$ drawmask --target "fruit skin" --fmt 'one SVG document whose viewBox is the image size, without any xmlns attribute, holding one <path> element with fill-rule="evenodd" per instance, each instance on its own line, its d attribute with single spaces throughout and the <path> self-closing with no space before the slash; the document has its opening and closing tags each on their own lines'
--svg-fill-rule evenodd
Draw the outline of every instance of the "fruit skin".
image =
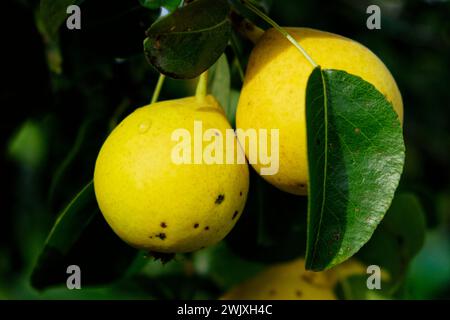
<svg viewBox="0 0 450 320">
<path fill-rule="evenodd" d="M 140 108 L 127 117 L 114 129 L 101 148 L 96 163 L 94 175 L 95 192 L 99 206 L 107 222 L 119 237 L 132 246 L 155 252 L 167 253 L 190 252 L 216 243 L 224 238 L 233 227 L 243 210 L 247 195 L 249 183 L 249 174 L 247 164 L 174 164 L 171 157 L 172 149 L 178 142 L 171 140 L 172 131 L 183 127 L 191 133 L 191 147 L 193 143 L 194 120 L 202 120 L 204 131 L 210 128 L 218 129 L 225 138 L 225 130 L 231 128 L 216 100 L 208 95 L 202 103 L 194 97 L 161 102 Z M 203 148 L 210 143 L 203 142 Z M 239 213 L 233 218 L 236 211 Z"/>
<path fill-rule="evenodd" d="M 336 284 L 340 281 L 351 275 L 360 274 L 364 274 L 365 270 L 364 266 L 356 260 L 352 259 L 332 269 L 322 272 L 313 272 L 305 270 L 305 260 L 302 258 L 289 262 L 280 264 L 270 267 L 254 277 L 235 287 L 221 297 L 224 300 L 335 300 L 336 298 L 334 291 Z"/>
<path fill-rule="evenodd" d="M 284 191 L 299 195 L 306 195 L 308 177 L 306 140 L 305 99 L 307 82 L 313 67 L 299 51 L 277 31 L 269 28 L 259 40 L 251 53 L 237 109 L 236 120 L 237 128 L 248 129 L 280 129 L 279 170 L 277 174 L 263 176 L 268 182 Z M 318 64 L 325 69 L 339 69 L 358 76 L 371 83 L 391 102 L 401 121 L 403 117 L 403 105 L 400 92 L 393 77 L 381 60 L 366 47 L 350 39 L 330 33 L 312 29 L 302 28 L 285 28 L 295 38 L 314 60 Z M 259 173 L 262 166 L 258 163 L 252 164 Z"/>
</svg>

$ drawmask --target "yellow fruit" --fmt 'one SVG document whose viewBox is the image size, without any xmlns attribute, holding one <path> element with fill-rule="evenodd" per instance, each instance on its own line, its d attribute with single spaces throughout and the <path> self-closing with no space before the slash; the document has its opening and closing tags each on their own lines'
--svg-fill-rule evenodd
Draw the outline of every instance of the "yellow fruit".
<svg viewBox="0 0 450 320">
<path fill-rule="evenodd" d="M 292 300 L 332 300 L 336 299 L 334 289 L 338 281 L 354 274 L 363 274 L 365 270 L 362 264 L 353 259 L 334 268 L 323 272 L 313 272 L 305 270 L 305 263 L 304 259 L 298 259 L 291 262 L 284 263 L 270 267 L 259 274 L 232 289 L 221 298 L 225 300 Z"/>
<path fill-rule="evenodd" d="M 239 102 L 236 117 L 237 128 L 248 129 L 279 129 L 279 170 L 277 174 L 262 176 L 270 183 L 282 190 L 299 195 L 305 195 L 307 191 L 308 174 L 307 163 L 305 110 L 305 98 L 307 81 L 312 71 L 313 67 L 297 49 L 277 31 L 273 29 L 268 29 L 259 40 L 251 53 Z M 291 35 L 295 38 L 314 60 L 318 64 L 325 69 L 339 69 L 358 76 L 371 83 L 391 102 L 401 121 L 403 117 L 403 107 L 401 95 L 394 79 L 382 61 L 366 47 L 352 40 L 331 33 L 305 28 L 286 28 Z M 258 172 L 264 165 L 257 163 L 253 165 Z M 246 152 L 248 157 L 248 148 Z"/>
<path fill-rule="evenodd" d="M 106 220 L 118 236 L 134 247 L 162 253 L 190 252 L 216 243 L 224 238 L 233 227 L 243 210 L 247 195 L 249 180 L 247 164 L 175 164 L 172 155 L 175 146 L 181 141 L 172 140 L 172 135 L 175 130 L 183 128 L 192 138 L 188 146 L 194 148 L 194 121 L 202 121 L 203 132 L 211 128 L 216 136 L 226 137 L 225 131 L 231 128 L 216 100 L 211 96 L 207 96 L 202 102 L 194 97 L 156 103 L 138 109 L 121 122 L 106 140 L 99 153 L 95 167 L 94 180 L 95 192 L 99 206 Z M 203 142 L 201 152 L 211 143 Z M 233 134 L 231 142 L 237 146 L 237 140 Z"/>
</svg>

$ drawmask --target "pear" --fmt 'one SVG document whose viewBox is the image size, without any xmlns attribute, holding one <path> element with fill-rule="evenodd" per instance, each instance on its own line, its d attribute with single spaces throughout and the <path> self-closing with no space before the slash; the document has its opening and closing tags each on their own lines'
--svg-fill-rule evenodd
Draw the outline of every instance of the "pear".
<svg viewBox="0 0 450 320">
<path fill-rule="evenodd" d="M 237 128 L 245 130 L 249 129 L 262 130 L 279 129 L 279 169 L 277 173 L 272 175 L 262 175 L 265 180 L 284 191 L 299 195 L 307 195 L 308 171 L 305 109 L 305 99 L 307 82 L 313 67 L 301 53 L 282 35 L 274 29 L 269 29 L 258 40 L 251 54 L 245 76 L 243 88 L 239 99 L 236 117 Z M 295 38 L 316 63 L 324 69 L 339 69 L 360 77 L 374 85 L 391 102 L 401 121 L 403 117 L 403 107 L 401 94 L 393 77 L 381 60 L 366 47 L 350 39 L 331 33 L 305 28 L 285 28 Z M 251 163 L 258 172 L 266 165 L 259 162 Z M 247 147 L 245 151 L 248 157 L 249 151 Z M 271 149 L 270 145 L 266 148 Z"/>
<path fill-rule="evenodd" d="M 334 289 L 337 283 L 352 275 L 360 275 L 365 274 L 365 267 L 354 258 L 332 269 L 321 272 L 305 271 L 305 260 L 301 258 L 295 260 L 271 266 L 261 272 L 253 277 L 236 286 L 222 296 L 221 299 L 226 300 L 336 300 Z"/>
<path fill-rule="evenodd" d="M 194 160 L 194 154 L 207 155 L 207 148 L 214 159 L 214 152 L 219 153 L 227 148 L 226 144 L 216 143 L 225 139 L 229 131 L 233 131 L 221 108 L 212 96 L 207 96 L 202 99 L 192 97 L 155 103 L 138 109 L 123 120 L 112 132 L 102 146 L 95 165 L 94 180 L 95 193 L 100 208 L 107 222 L 118 236 L 132 246 L 152 252 L 167 253 L 191 252 L 218 242 L 228 234 L 239 218 L 245 205 L 249 184 L 249 175 L 247 163 L 224 163 L 201 158 Z M 214 132 L 213 137 L 209 136 L 210 143 L 199 143 L 203 140 L 195 128 L 199 123 L 204 131 Z M 236 150 L 239 148 L 235 134 L 229 135 Z"/>
</svg>

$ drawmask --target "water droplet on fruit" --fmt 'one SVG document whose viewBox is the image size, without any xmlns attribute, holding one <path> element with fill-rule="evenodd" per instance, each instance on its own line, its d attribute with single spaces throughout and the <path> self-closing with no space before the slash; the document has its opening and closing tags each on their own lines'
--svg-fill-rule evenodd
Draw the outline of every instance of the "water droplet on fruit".
<svg viewBox="0 0 450 320">
<path fill-rule="evenodd" d="M 151 125 L 152 124 L 148 121 L 145 121 L 140 124 L 138 128 L 139 132 L 139 133 L 143 134 L 147 132 L 149 129 Z"/>
</svg>

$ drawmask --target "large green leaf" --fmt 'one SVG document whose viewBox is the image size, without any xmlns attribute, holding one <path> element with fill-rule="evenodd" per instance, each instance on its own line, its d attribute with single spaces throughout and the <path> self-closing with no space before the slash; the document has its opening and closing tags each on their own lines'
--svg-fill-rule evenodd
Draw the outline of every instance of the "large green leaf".
<svg viewBox="0 0 450 320">
<path fill-rule="evenodd" d="M 323 70 L 318 66 L 309 77 L 306 95 L 306 107 L 309 179 L 308 226 L 306 268 L 317 271 L 327 269 L 346 260 L 354 254 L 368 241 L 390 205 L 399 181 L 403 167 L 405 150 L 401 125 L 393 107 L 375 87 L 359 77 L 337 70 Z"/>
<path fill-rule="evenodd" d="M 41 0 L 40 5 L 40 10 L 39 14 L 46 31 L 49 36 L 53 37 L 57 32 L 62 23 L 67 19 L 67 8 L 71 5 L 79 5 L 85 0 Z"/>
<path fill-rule="evenodd" d="M 392 204 L 385 217 L 378 227 L 370 240 L 361 250 L 357 256 L 368 265 L 374 264 L 379 266 L 390 274 L 391 280 L 401 280 L 404 276 L 411 260 L 419 251 L 422 247 L 425 239 L 425 229 L 426 229 L 424 212 L 420 203 L 415 195 L 407 193 L 397 195 L 394 199 Z"/>
<path fill-rule="evenodd" d="M 148 61 L 160 72 L 173 78 L 195 78 L 214 64 L 226 48 L 231 32 L 231 26 L 228 15 L 230 9 L 228 3 L 224 0 L 198 0 L 175 11 L 171 14 L 155 22 L 147 31 L 147 37 L 144 42 L 144 51 Z"/>
</svg>

